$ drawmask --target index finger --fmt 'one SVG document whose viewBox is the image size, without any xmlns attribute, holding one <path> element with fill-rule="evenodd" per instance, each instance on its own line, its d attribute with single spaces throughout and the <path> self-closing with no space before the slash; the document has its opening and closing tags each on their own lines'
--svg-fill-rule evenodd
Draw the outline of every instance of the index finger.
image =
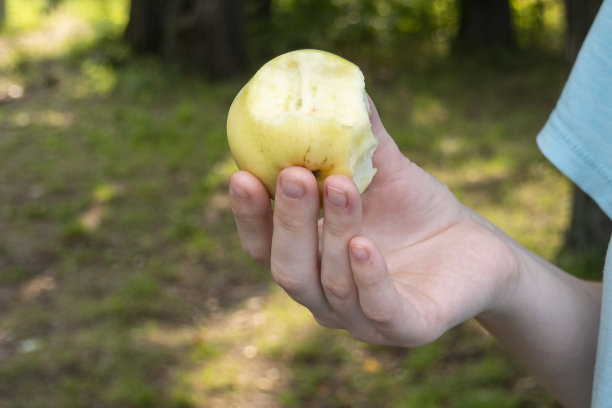
<svg viewBox="0 0 612 408">
<path fill-rule="evenodd" d="M 272 236 L 272 211 L 269 196 L 263 184 L 251 173 L 244 171 L 238 171 L 231 176 L 229 189 L 231 205 L 243 250 L 252 258 L 266 266 L 270 267 L 270 260 Z"/>
</svg>

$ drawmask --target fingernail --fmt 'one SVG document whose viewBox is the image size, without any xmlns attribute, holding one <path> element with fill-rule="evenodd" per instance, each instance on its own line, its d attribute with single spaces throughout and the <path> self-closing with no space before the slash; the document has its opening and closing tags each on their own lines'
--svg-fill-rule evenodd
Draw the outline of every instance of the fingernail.
<svg viewBox="0 0 612 408">
<path fill-rule="evenodd" d="M 368 259 L 369 255 L 368 250 L 364 247 L 355 245 L 351 245 L 351 248 L 350 246 L 352 256 L 358 261 L 360 262 L 364 262 Z"/>
<path fill-rule="evenodd" d="M 338 189 L 331 186 L 327 186 L 327 194 L 329 202 L 334 206 L 338 208 L 345 208 L 347 205 L 347 197 L 344 191 Z"/>
<path fill-rule="evenodd" d="M 301 198 L 304 194 L 304 190 L 303 186 L 299 183 L 289 179 L 283 178 L 281 180 L 281 185 L 284 195 L 289 198 L 296 199 Z"/>
<path fill-rule="evenodd" d="M 240 200 L 245 200 L 249 197 L 247 193 L 241 186 L 234 184 L 233 183 L 230 187 L 230 193 L 235 197 Z"/>
</svg>

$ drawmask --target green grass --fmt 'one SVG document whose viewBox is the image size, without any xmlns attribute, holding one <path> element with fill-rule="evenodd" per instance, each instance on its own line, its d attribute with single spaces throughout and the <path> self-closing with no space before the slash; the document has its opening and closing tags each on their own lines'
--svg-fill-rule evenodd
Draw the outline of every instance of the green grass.
<svg viewBox="0 0 612 408">
<path fill-rule="evenodd" d="M 433 344 L 412 350 L 368 346 L 352 340 L 346 333 L 317 327 L 306 310 L 295 304 L 273 285 L 267 272 L 246 257 L 240 249 L 226 195 L 228 177 L 234 169 L 225 140 L 225 120 L 228 106 L 246 78 L 216 83 L 174 72 L 151 59 L 135 59 L 115 39 L 126 20 L 127 1 L 67 1 L 52 14 L 43 14 L 44 1 L 8 1 L 9 19 L 1 40 L 7 51 L 0 59 L 0 86 L 18 85 L 24 95 L 0 105 L 0 321 L 0 407 L 206 407 L 251 406 L 254 400 L 268 407 L 556 407 L 555 403 L 495 342 L 471 321 L 454 329 Z M 367 71 L 369 89 L 391 134 L 410 158 L 450 185 L 460 199 L 477 209 L 530 248 L 552 260 L 557 253 L 568 218 L 569 184 L 539 153 L 533 140 L 554 104 L 560 87 L 558 57 L 517 54 L 512 62 L 443 59 L 390 75 Z M 53 45 L 39 42 L 53 37 Z"/>
</svg>

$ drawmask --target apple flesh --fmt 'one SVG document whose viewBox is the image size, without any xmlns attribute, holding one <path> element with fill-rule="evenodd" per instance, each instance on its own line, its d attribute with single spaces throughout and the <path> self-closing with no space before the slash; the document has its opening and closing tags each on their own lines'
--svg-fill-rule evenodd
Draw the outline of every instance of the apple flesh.
<svg viewBox="0 0 612 408">
<path fill-rule="evenodd" d="M 342 174 L 352 178 L 361 193 L 368 187 L 376 171 L 372 164 L 372 156 L 377 145 L 377 141 L 371 130 L 369 115 L 370 111 L 363 74 L 356 65 L 331 53 L 315 50 L 298 50 L 281 55 L 266 63 L 249 81 L 236 96 L 230 108 L 227 121 L 227 133 L 230 150 L 239 168 L 250 172 L 261 180 L 272 198 L 275 193 L 276 180 L 280 171 L 291 166 L 303 166 L 314 173 L 320 189 L 327 175 Z"/>
</svg>

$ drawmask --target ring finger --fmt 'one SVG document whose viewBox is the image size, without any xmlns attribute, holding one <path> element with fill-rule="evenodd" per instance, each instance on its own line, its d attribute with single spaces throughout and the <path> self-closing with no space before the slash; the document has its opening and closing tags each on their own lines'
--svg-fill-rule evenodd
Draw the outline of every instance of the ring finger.
<svg viewBox="0 0 612 408">
<path fill-rule="evenodd" d="M 354 332 L 368 326 L 367 321 L 360 307 L 357 288 L 353 279 L 349 251 L 349 240 L 360 233 L 362 216 L 361 198 L 356 186 L 349 178 L 342 176 L 329 176 L 324 183 L 324 209 L 325 213 L 322 238 L 323 242 L 323 249 L 321 259 L 321 280 L 324 292 L 329 303 L 340 321 L 344 322 L 348 329 L 355 335 L 360 335 Z"/>
</svg>

